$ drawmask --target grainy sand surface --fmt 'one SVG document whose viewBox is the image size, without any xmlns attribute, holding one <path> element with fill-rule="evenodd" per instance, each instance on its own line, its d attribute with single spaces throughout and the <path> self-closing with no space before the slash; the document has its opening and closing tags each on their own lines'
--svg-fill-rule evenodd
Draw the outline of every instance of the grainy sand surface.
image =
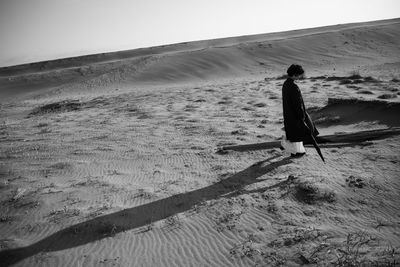
<svg viewBox="0 0 400 267">
<path fill-rule="evenodd" d="M 297 31 L 196 42 L 52 61 L 0 69 L 0 266 L 301 266 L 352 266 L 360 263 L 373 266 L 396 266 L 400 261 L 400 137 L 396 135 L 383 139 L 357 143 L 332 145 L 321 149 L 327 164 L 322 162 L 314 148 L 308 146 L 305 158 L 293 159 L 278 149 L 217 153 L 219 147 L 278 140 L 283 134 L 281 91 L 285 69 L 292 63 L 302 64 L 308 77 L 298 82 L 306 104 L 322 135 L 400 126 L 400 19 L 359 24 L 341 25 Z"/>
</svg>

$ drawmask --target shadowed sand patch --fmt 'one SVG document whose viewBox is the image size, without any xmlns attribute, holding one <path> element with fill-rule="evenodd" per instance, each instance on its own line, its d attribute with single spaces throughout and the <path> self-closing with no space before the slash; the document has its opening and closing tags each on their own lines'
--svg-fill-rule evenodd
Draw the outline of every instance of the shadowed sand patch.
<svg viewBox="0 0 400 267">
<path fill-rule="evenodd" d="M 357 99 L 343 99 L 329 98 L 328 103 L 325 107 L 310 110 L 309 112 L 316 124 L 323 126 L 329 126 L 337 124 L 346 125 L 364 122 L 377 122 L 381 124 L 393 127 L 400 125 L 399 115 L 400 113 L 400 103 L 392 103 L 384 101 L 368 101 Z"/>
</svg>

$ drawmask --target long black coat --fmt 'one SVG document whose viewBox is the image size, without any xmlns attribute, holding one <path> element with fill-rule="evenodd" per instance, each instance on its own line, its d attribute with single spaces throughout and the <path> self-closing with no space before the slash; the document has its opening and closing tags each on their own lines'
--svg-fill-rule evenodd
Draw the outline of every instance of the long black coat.
<svg viewBox="0 0 400 267">
<path fill-rule="evenodd" d="M 298 86 L 295 84 L 293 79 L 289 78 L 284 82 L 282 89 L 283 109 L 284 123 L 284 127 L 287 139 L 292 142 L 296 142 L 305 141 L 309 140 L 309 134 L 304 124 L 305 123 L 311 131 L 314 136 L 317 136 L 319 133 L 311 119 L 308 113 L 307 114 L 302 96 Z"/>
</svg>

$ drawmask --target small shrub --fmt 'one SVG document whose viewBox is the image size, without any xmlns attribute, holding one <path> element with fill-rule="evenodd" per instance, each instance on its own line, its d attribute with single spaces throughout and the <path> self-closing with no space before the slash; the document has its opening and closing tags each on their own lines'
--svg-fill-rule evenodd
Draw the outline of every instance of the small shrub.
<svg viewBox="0 0 400 267">
<path fill-rule="evenodd" d="M 85 66 L 81 67 L 75 70 L 82 76 L 85 76 L 92 73 L 92 71 L 90 67 L 91 66 Z"/>
<path fill-rule="evenodd" d="M 355 79 L 355 81 L 354 79 L 352 83 L 355 84 L 363 83 L 364 81 L 361 79 Z"/>
<path fill-rule="evenodd" d="M 71 168 L 73 166 L 69 163 L 65 162 L 58 162 L 60 163 L 56 163 L 50 166 L 51 168 L 55 169 L 59 169 L 59 170 Z"/>
<path fill-rule="evenodd" d="M 319 80 L 323 80 L 327 78 L 326 76 L 317 76 L 313 77 L 310 77 L 311 82 L 312 81 Z"/>
<path fill-rule="evenodd" d="M 355 72 L 354 72 L 347 78 L 350 79 L 354 80 L 358 79 L 362 79 L 362 77 L 359 73 Z"/>
<path fill-rule="evenodd" d="M 183 222 L 180 219 L 178 215 L 174 215 L 169 217 L 164 220 L 164 228 L 168 228 L 173 229 L 181 228 L 183 226 Z"/>
<path fill-rule="evenodd" d="M 278 212 L 278 208 L 276 204 L 274 203 L 269 203 L 267 207 L 266 208 L 269 213 L 276 214 Z"/>
<path fill-rule="evenodd" d="M 267 251 L 266 252 L 262 252 L 261 254 L 265 260 L 266 260 L 269 265 L 267 266 L 285 266 L 287 259 L 287 257 L 278 253 L 277 251 L 271 251 L 273 252 Z"/>
<path fill-rule="evenodd" d="M 370 76 L 366 76 L 368 77 L 364 77 L 364 81 L 367 82 L 378 82 L 380 81 Z"/>
<path fill-rule="evenodd" d="M 243 107 L 242 110 L 247 111 L 254 111 L 254 108 L 252 107 Z"/>
<path fill-rule="evenodd" d="M 342 248 L 337 249 L 337 259 L 334 265 L 337 266 L 366 266 L 367 260 L 363 258 L 362 259 L 361 250 L 366 246 L 375 239 L 368 235 L 364 232 L 357 232 L 355 233 L 351 233 L 347 235 L 347 238 L 342 247 Z"/>
<path fill-rule="evenodd" d="M 268 106 L 264 103 L 257 103 L 253 106 L 260 107 L 265 107 Z"/>
<path fill-rule="evenodd" d="M 40 123 L 35 127 L 41 128 L 49 126 L 49 124 L 47 123 Z"/>
<path fill-rule="evenodd" d="M 347 85 L 346 87 L 350 89 L 356 89 L 356 90 L 360 88 L 360 87 L 353 85 Z"/>
<path fill-rule="evenodd" d="M 251 234 L 250 234 L 245 241 L 235 246 L 230 250 L 230 254 L 234 256 L 238 256 L 241 258 L 247 257 L 251 258 L 255 256 L 257 254 L 261 254 L 261 252 L 256 246 L 254 242 L 255 237 Z"/>
<path fill-rule="evenodd" d="M 0 221 L 1 223 L 5 223 L 9 222 L 9 224 L 12 220 L 12 217 L 11 216 L 2 214 L 1 216 L 0 214 Z"/>
<path fill-rule="evenodd" d="M 294 194 L 295 198 L 299 201 L 307 204 L 311 204 L 311 205 L 321 201 L 322 202 L 327 202 L 331 203 L 336 201 L 336 197 L 334 193 L 335 192 L 322 192 L 319 188 L 308 182 L 302 182 L 296 184 L 294 190 Z"/>
<path fill-rule="evenodd" d="M 380 99 L 392 99 L 397 97 L 397 95 L 395 94 L 384 94 L 377 97 Z"/>
<path fill-rule="evenodd" d="M 366 94 L 370 95 L 374 94 L 374 93 L 368 90 L 362 90 L 357 93 L 359 94 Z"/>
<path fill-rule="evenodd" d="M 329 77 L 328 77 L 324 80 L 329 81 L 337 81 L 342 79 L 342 77 L 331 76 Z"/>
<path fill-rule="evenodd" d="M 366 185 L 362 178 L 357 178 L 353 176 L 349 176 L 351 177 L 346 178 L 346 183 L 347 183 L 349 187 L 353 187 L 362 188 Z"/>
<path fill-rule="evenodd" d="M 107 173 L 109 175 L 120 175 L 123 173 L 121 173 L 116 170 L 108 170 Z"/>
<path fill-rule="evenodd" d="M 305 241 L 314 240 L 318 239 L 321 235 L 321 234 L 320 230 L 313 228 L 309 228 L 311 229 L 295 229 L 295 231 L 291 233 L 285 234 L 283 238 L 283 245 L 286 246 L 292 246 Z"/>
<path fill-rule="evenodd" d="M 153 198 L 154 194 L 151 193 L 146 191 L 143 189 L 139 189 L 137 194 L 134 195 L 134 198 L 140 198 L 149 199 Z"/>
<path fill-rule="evenodd" d="M 247 132 L 241 129 L 237 130 L 235 130 L 230 133 L 233 135 L 247 135 Z"/>
<path fill-rule="evenodd" d="M 340 80 L 339 84 L 343 85 L 347 84 L 351 84 L 352 82 L 352 80 L 348 79 L 342 79 L 344 80 Z"/>
<path fill-rule="evenodd" d="M 44 134 L 51 133 L 51 130 L 47 128 L 43 128 L 37 133 L 40 134 Z"/>
</svg>

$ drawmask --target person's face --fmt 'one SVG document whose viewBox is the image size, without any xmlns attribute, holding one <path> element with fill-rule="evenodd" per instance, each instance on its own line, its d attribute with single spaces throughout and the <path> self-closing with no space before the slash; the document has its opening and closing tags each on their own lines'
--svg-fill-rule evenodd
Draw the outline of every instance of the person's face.
<svg viewBox="0 0 400 267">
<path fill-rule="evenodd" d="M 294 80 L 298 80 L 303 79 L 305 78 L 305 74 L 304 73 L 300 75 L 297 75 L 293 76 Z"/>
</svg>

